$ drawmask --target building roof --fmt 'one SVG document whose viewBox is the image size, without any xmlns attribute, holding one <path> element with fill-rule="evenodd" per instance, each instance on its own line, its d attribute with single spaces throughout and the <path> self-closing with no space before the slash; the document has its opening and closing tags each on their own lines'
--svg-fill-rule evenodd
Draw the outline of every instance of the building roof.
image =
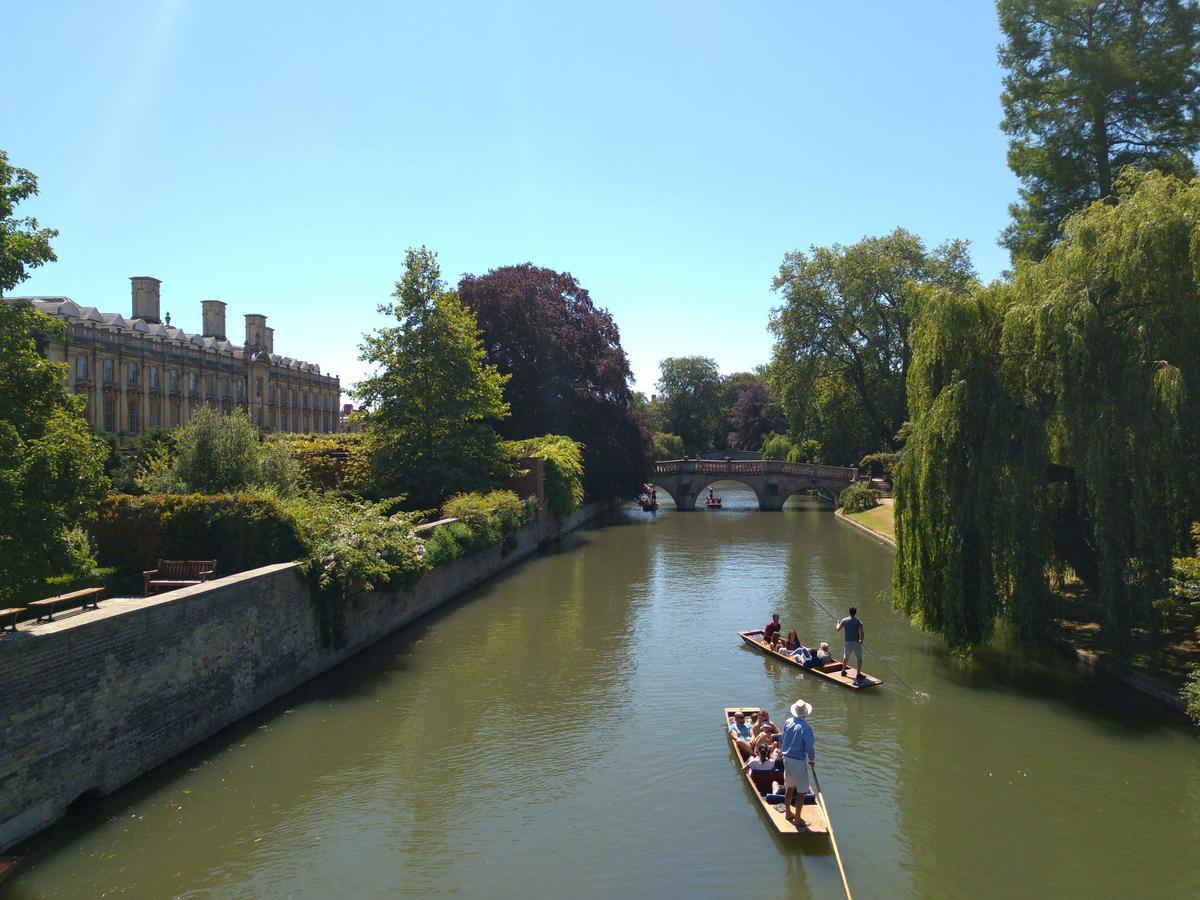
<svg viewBox="0 0 1200 900">
<path fill-rule="evenodd" d="M 69 298 L 60 296 L 5 297 L 6 300 L 27 300 L 40 311 L 64 320 L 69 324 L 96 328 L 102 330 L 141 336 L 154 340 L 167 341 L 177 345 L 189 345 L 238 358 L 256 359 L 269 358 L 271 364 L 320 375 L 320 365 L 254 350 L 249 351 L 227 340 L 186 332 L 174 326 L 147 322 L 139 318 L 127 319 L 118 313 L 101 313 L 96 308 L 80 306 Z"/>
</svg>

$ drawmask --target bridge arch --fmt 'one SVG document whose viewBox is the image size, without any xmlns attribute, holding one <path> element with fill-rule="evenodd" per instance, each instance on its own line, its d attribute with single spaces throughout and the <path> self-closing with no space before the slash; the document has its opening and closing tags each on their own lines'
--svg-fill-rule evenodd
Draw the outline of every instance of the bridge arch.
<svg viewBox="0 0 1200 900">
<path fill-rule="evenodd" d="M 779 511 L 788 497 L 797 492 L 818 489 L 836 504 L 838 494 L 857 478 L 857 469 L 804 463 L 790 463 L 774 460 L 696 460 L 661 460 L 654 464 L 652 483 L 671 497 L 680 511 L 691 511 L 710 484 L 720 480 L 729 480 L 743 484 L 757 495 L 760 510 Z"/>
</svg>

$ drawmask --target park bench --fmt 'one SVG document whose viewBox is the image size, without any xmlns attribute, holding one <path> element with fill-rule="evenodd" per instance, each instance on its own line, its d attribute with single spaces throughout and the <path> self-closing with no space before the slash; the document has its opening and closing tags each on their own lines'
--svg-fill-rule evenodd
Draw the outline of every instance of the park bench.
<svg viewBox="0 0 1200 900">
<path fill-rule="evenodd" d="M 5 631 L 16 631 L 16 626 L 17 618 L 20 613 L 24 612 L 24 608 L 18 607 L 19 608 L 0 609 L 0 632 Z"/>
<path fill-rule="evenodd" d="M 149 596 L 153 594 L 199 584 L 213 578 L 217 560 L 169 560 L 159 559 L 157 568 L 143 572 L 144 580 L 144 595 Z"/>
<path fill-rule="evenodd" d="M 27 605 L 29 609 L 37 612 L 36 622 L 53 622 L 53 613 L 61 607 L 80 605 L 84 609 L 98 609 L 98 600 L 104 589 L 100 588 L 88 588 L 45 599 L 31 602 Z"/>
</svg>

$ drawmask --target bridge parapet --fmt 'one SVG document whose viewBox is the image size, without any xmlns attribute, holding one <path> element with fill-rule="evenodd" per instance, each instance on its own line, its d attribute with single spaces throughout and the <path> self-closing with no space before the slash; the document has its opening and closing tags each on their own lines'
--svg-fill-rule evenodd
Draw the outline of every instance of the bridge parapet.
<svg viewBox="0 0 1200 900">
<path fill-rule="evenodd" d="M 693 509 L 700 492 L 714 481 L 724 479 L 741 481 L 755 492 L 762 510 L 780 510 L 789 495 L 798 491 L 817 489 L 837 502 L 837 495 L 857 479 L 858 468 L 831 466 L 808 463 L 793 463 L 777 460 L 725 460 L 686 459 L 656 461 L 653 468 L 655 482 L 672 496 L 678 509 L 685 511 Z"/>
<path fill-rule="evenodd" d="M 684 459 L 657 461 L 653 464 L 655 475 L 701 474 L 706 475 L 741 475 L 750 476 L 783 475 L 844 481 L 848 484 L 857 479 L 858 468 L 805 463 L 795 463 L 777 460 L 692 460 Z"/>
</svg>

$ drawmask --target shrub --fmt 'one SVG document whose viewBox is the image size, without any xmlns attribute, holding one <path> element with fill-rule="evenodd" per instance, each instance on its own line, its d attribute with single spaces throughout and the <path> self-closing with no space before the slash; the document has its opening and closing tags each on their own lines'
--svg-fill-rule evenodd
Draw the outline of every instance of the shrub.
<svg viewBox="0 0 1200 900">
<path fill-rule="evenodd" d="M 136 479 L 139 488 L 149 493 L 199 493 L 212 495 L 267 488 L 282 496 L 288 496 L 295 487 L 299 471 L 281 438 L 260 441 L 257 430 L 241 411 L 227 416 L 204 405 L 187 425 L 177 431 L 173 454 L 166 443 L 159 443 L 148 451 L 143 468 Z"/>
<path fill-rule="evenodd" d="M 505 446 L 514 460 L 524 457 L 543 458 L 545 471 L 547 508 L 555 517 L 563 518 L 581 506 L 584 497 L 582 456 L 579 445 L 568 437 L 557 435 L 547 435 L 542 437 L 506 442 Z"/>
<path fill-rule="evenodd" d="M 425 559 L 429 566 L 435 568 L 463 555 L 463 550 L 449 526 L 437 526 L 425 541 Z"/>
<path fill-rule="evenodd" d="M 328 435 L 293 435 L 286 439 L 289 448 L 298 465 L 301 483 L 308 488 L 321 491 L 334 490 L 365 496 L 375 494 L 375 486 L 372 480 L 366 435 L 359 433 Z"/>
<path fill-rule="evenodd" d="M 843 491 L 839 498 L 845 513 L 856 513 L 871 509 L 879 505 L 880 492 L 861 482 L 855 482 Z"/>
<path fill-rule="evenodd" d="M 1187 703 L 1187 713 L 1195 724 L 1200 726 L 1200 667 L 1193 667 L 1180 694 Z"/>
<path fill-rule="evenodd" d="M 800 463 L 819 463 L 820 445 L 818 441 L 811 438 L 807 438 L 794 443 L 786 455 L 786 461 Z"/>
<path fill-rule="evenodd" d="M 141 591 L 140 572 L 154 567 L 158 559 L 216 559 L 218 576 L 303 557 L 304 549 L 296 519 L 278 498 L 264 494 L 232 494 L 208 496 L 197 494 L 170 494 L 145 496 L 111 495 L 100 502 L 97 520 L 89 526 L 102 565 L 116 567 L 119 582 L 125 589 Z"/>
<path fill-rule="evenodd" d="M 498 542 L 525 524 L 529 519 L 530 510 L 512 491 L 498 490 L 485 494 L 459 494 L 447 501 L 442 508 L 442 515 L 447 518 L 455 518 L 459 520 L 455 525 L 465 526 L 470 539 L 466 542 L 458 540 L 465 553 L 477 552 Z"/>
</svg>

